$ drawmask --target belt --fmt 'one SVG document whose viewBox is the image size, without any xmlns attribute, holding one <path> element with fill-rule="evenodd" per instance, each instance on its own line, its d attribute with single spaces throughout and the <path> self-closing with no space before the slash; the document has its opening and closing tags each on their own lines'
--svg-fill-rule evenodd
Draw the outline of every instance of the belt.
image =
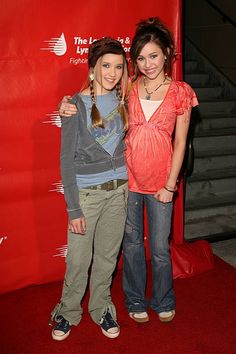
<svg viewBox="0 0 236 354">
<path fill-rule="evenodd" d="M 111 180 L 102 184 L 91 186 L 86 187 L 85 189 L 100 190 L 104 190 L 108 191 L 117 189 L 120 186 L 126 183 L 127 181 L 128 180 L 120 179 L 114 179 L 116 180 Z"/>
</svg>

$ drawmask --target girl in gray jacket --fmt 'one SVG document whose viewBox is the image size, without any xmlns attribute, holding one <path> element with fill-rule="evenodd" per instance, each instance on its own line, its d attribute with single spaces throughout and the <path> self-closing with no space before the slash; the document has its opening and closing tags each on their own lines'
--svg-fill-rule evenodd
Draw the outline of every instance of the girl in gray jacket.
<svg viewBox="0 0 236 354">
<path fill-rule="evenodd" d="M 88 272 L 90 268 L 89 285 L 90 289 L 89 312 L 92 318 L 101 328 L 103 334 L 111 339 L 119 336 L 120 328 L 117 322 L 116 310 L 111 298 L 110 288 L 111 282 L 123 236 L 126 217 L 127 193 L 127 173 L 125 165 L 123 138 L 128 125 L 125 104 L 125 98 L 128 76 L 126 54 L 120 42 L 108 37 L 92 42 L 88 52 L 89 80 L 88 87 L 73 96 L 71 102 L 75 104 L 77 111 L 70 119 L 62 118 L 61 153 L 60 158 L 61 174 L 69 219 L 68 240 L 68 252 L 66 262 L 66 271 L 61 299 L 52 312 L 52 320 L 57 322 L 52 332 L 53 339 L 59 341 L 63 340 L 69 336 L 72 325 L 78 325 L 82 316 L 81 301 L 85 293 L 88 281 Z"/>
</svg>

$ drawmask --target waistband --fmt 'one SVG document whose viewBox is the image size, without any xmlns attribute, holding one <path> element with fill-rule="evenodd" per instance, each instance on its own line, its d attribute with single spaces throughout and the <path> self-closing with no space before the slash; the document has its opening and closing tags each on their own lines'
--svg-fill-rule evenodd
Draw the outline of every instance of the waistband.
<svg viewBox="0 0 236 354">
<path fill-rule="evenodd" d="M 117 188 L 126 183 L 127 183 L 127 180 L 121 179 L 114 179 L 116 180 L 111 180 L 102 184 L 86 187 L 85 189 L 99 190 L 103 190 L 108 191 L 117 189 Z"/>
</svg>

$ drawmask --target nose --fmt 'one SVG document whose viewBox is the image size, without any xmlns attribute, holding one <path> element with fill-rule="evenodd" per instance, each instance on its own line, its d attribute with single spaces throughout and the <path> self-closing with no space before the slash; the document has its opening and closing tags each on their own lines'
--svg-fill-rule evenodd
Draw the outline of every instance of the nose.
<svg viewBox="0 0 236 354">
<path fill-rule="evenodd" d="M 145 67 L 148 67 L 146 68 L 150 67 L 150 62 L 148 57 L 145 61 Z"/>
<path fill-rule="evenodd" d="M 111 67 L 109 71 L 109 75 L 113 77 L 117 76 L 116 75 L 116 72 L 115 67 Z"/>
</svg>

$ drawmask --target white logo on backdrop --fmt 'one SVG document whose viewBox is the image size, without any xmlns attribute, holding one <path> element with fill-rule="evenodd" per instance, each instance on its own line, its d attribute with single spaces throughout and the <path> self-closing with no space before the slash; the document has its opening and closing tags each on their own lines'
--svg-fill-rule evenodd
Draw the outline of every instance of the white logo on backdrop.
<svg viewBox="0 0 236 354">
<path fill-rule="evenodd" d="M 55 257 L 60 257 L 65 258 L 67 255 L 68 250 L 68 246 L 67 245 L 63 245 L 62 247 L 56 249 L 57 252 L 58 250 L 58 253 L 52 256 Z"/>
<path fill-rule="evenodd" d="M 83 37 L 76 34 L 73 38 L 74 48 L 74 52 L 73 56 L 69 58 L 69 64 L 77 65 L 80 64 L 86 64 L 88 61 L 87 56 L 89 47 L 97 38 L 91 36 Z M 39 48 L 44 51 L 49 51 L 59 56 L 64 55 L 67 51 L 67 43 L 63 32 L 60 37 L 52 37 L 51 39 L 43 41 L 47 43 L 47 48 Z M 130 45 L 131 41 L 129 36 L 117 36 L 117 40 L 121 43 L 124 49 L 127 54 L 130 50 Z M 127 59 L 130 60 L 130 58 Z"/>
<path fill-rule="evenodd" d="M 7 236 L 3 236 L 1 237 L 0 238 L 0 244 L 1 246 L 3 242 L 7 240 Z"/>
<path fill-rule="evenodd" d="M 67 46 L 64 34 L 63 32 L 60 37 L 51 38 L 50 40 L 45 40 L 44 42 L 48 43 L 48 47 L 46 48 L 41 48 L 41 50 L 46 50 L 52 52 L 58 56 L 61 56 L 65 54 L 67 50 Z"/>
<path fill-rule="evenodd" d="M 55 192 L 59 193 L 64 194 L 64 189 L 63 185 L 61 181 L 57 182 L 56 182 L 52 184 L 53 188 L 54 189 L 50 189 L 49 192 Z"/>
<path fill-rule="evenodd" d="M 46 115 L 51 119 L 43 122 L 44 123 L 54 125 L 58 127 L 59 128 L 61 128 L 61 119 L 58 113 L 58 111 L 54 111 L 53 113 L 49 114 Z"/>
</svg>

